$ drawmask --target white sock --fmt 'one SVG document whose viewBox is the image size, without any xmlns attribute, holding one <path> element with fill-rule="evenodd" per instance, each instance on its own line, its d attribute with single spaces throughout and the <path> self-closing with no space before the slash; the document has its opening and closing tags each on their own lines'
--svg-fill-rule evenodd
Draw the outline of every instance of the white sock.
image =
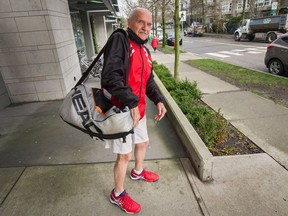
<svg viewBox="0 0 288 216">
<path fill-rule="evenodd" d="M 139 171 L 137 171 L 134 167 L 134 172 L 138 175 L 142 173 L 143 169 L 143 168 Z"/>
<path fill-rule="evenodd" d="M 120 193 L 116 192 L 115 188 L 114 190 L 114 194 L 117 198 L 124 190 L 121 192 Z"/>
</svg>

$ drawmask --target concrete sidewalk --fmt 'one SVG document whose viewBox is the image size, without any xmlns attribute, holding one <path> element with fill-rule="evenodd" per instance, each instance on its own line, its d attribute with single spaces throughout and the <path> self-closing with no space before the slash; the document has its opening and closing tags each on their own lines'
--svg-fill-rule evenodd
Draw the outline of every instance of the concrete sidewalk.
<svg viewBox="0 0 288 216">
<path fill-rule="evenodd" d="M 287 215 L 288 209 L 288 174 L 287 170 L 288 166 L 288 144 L 287 146 L 288 135 L 287 131 L 288 125 L 288 109 L 273 102 L 252 93 L 244 91 L 217 78 L 192 67 L 182 62 L 183 61 L 202 58 L 191 53 L 181 53 L 179 70 L 181 79 L 187 79 L 192 82 L 196 81 L 200 90 L 204 93 L 203 101 L 215 110 L 221 109 L 224 116 L 229 121 L 245 135 L 267 153 L 259 154 L 235 156 L 214 157 L 213 175 L 214 181 L 209 183 L 203 183 L 197 178 L 191 178 L 193 183 L 203 202 L 207 215 L 268 215 Z M 152 54 L 154 60 L 160 64 L 164 64 L 173 74 L 174 68 L 174 55 L 169 55 L 158 52 Z"/>
<path fill-rule="evenodd" d="M 229 121 L 244 134 L 248 137 L 268 154 L 288 170 L 288 143 L 287 145 L 288 135 L 287 131 L 288 125 L 288 108 L 274 103 L 274 102 L 247 91 L 243 91 L 236 87 L 216 77 L 210 75 L 181 62 L 179 66 L 179 74 L 181 79 L 187 79 L 192 82 L 196 81 L 199 88 L 204 93 L 203 100 L 206 103 L 216 111 L 220 109 L 224 116 Z M 169 55 L 158 52 L 153 54 L 153 59 L 159 63 L 165 65 L 170 71 L 174 72 L 174 55 Z M 191 59 L 199 59 L 200 57 L 191 53 L 181 53 L 180 57 L 180 61 L 183 61 Z"/>
<path fill-rule="evenodd" d="M 73 128 L 61 120 L 58 114 L 61 101 L 45 102 L 21 104 L 9 107 L 0 112 L 0 215 L 5 216 L 47 216 L 53 215 L 57 216 L 70 215 L 88 216 L 93 215 L 127 215 L 117 207 L 111 204 L 109 200 L 110 193 L 114 186 L 113 169 L 115 156 L 110 149 L 104 149 L 104 143 L 92 140 L 89 136 Z M 133 166 L 133 161 L 129 165 L 125 186 L 129 194 L 142 205 L 142 210 L 138 215 L 177 215 L 180 208 L 182 215 L 188 216 L 192 214 L 198 216 L 203 215 L 197 201 L 182 163 L 189 164 L 184 166 L 192 168 L 185 152 L 168 119 L 164 118 L 160 123 L 155 124 L 153 118 L 156 113 L 155 105 L 148 102 L 147 121 L 151 141 L 147 153 L 145 167 L 160 174 L 160 180 L 155 183 L 148 183 L 143 181 L 135 182 L 127 178 Z"/>
<path fill-rule="evenodd" d="M 113 162 L 115 158 L 110 149 L 104 149 L 104 144 L 91 139 L 86 135 L 64 123 L 58 116 L 58 111 L 61 101 L 30 103 L 12 106 L 0 111 L 0 216 L 77 215 L 81 216 L 100 215 L 127 215 L 110 203 L 108 198 L 113 186 Z M 128 179 L 128 171 L 125 185 L 128 193 L 142 205 L 142 211 L 137 215 L 158 215 L 162 216 L 189 215 L 238 216 L 247 215 L 272 216 L 287 215 L 288 209 L 288 174 L 286 169 L 279 164 L 280 160 L 271 158 L 273 152 L 250 155 L 218 157 L 214 158 L 213 181 L 208 183 L 201 182 L 197 176 L 168 118 L 164 118 L 159 124 L 155 125 L 153 119 L 156 109 L 152 103 L 148 103 L 148 128 L 151 140 L 151 144 L 147 152 L 146 168 L 160 173 L 160 179 L 157 183 L 135 182 Z M 262 148 L 260 141 L 264 140 L 270 145 L 264 135 L 247 123 L 251 121 L 260 125 L 264 120 L 273 119 L 274 106 L 269 114 L 269 108 L 257 107 L 267 111 L 263 117 L 259 111 L 255 116 L 257 108 L 252 108 L 252 104 L 263 106 L 267 104 L 272 107 L 272 103 L 257 96 L 255 102 L 253 94 L 249 93 L 249 109 L 244 106 L 234 107 L 238 100 L 243 103 L 244 93 L 235 87 L 216 78 L 208 75 L 181 62 L 180 67 L 181 76 L 197 81 L 200 88 L 205 94 L 203 100 L 216 109 L 220 107 L 225 116 L 234 123 L 249 129 L 248 133 L 239 126 L 240 130 Z M 155 60 L 173 69 L 173 56 L 158 53 L 152 54 Z M 189 59 L 198 57 L 190 53 L 181 54 L 181 60 Z M 281 140 L 287 134 L 283 133 L 273 148 L 277 150 L 282 146 Z M 282 119 L 287 118 L 283 107 L 277 107 L 282 113 Z M 276 130 L 277 126 L 272 126 L 272 122 L 268 122 L 270 126 Z M 129 171 L 133 166 L 133 161 L 129 165 Z M 286 160 L 279 157 L 282 164 Z M 255 111 L 248 115 L 248 110 Z M 239 92 L 243 95 L 232 95 Z"/>
</svg>

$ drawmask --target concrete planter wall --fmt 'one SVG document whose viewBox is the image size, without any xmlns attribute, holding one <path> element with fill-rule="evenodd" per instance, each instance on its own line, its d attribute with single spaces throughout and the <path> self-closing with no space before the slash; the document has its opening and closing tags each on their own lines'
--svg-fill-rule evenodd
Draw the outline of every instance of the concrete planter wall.
<svg viewBox="0 0 288 216">
<path fill-rule="evenodd" d="M 209 181 L 213 180 L 213 156 L 195 130 L 174 100 L 156 74 L 154 78 L 161 92 L 164 96 L 166 100 L 167 111 L 168 110 L 167 114 L 179 137 L 185 147 L 193 165 L 202 181 Z"/>
</svg>

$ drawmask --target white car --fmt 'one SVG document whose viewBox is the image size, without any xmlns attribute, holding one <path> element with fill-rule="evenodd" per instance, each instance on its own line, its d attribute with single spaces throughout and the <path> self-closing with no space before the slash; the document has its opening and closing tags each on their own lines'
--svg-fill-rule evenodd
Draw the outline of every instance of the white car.
<svg viewBox="0 0 288 216">
<path fill-rule="evenodd" d="M 162 41 L 163 39 L 163 32 L 161 31 L 160 33 L 158 30 L 158 36 L 157 36 L 159 41 Z"/>
</svg>

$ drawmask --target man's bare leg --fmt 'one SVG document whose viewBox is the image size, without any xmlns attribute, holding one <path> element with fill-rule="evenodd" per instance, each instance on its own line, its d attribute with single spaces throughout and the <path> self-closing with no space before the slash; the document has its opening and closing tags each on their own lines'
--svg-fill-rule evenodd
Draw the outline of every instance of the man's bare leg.
<svg viewBox="0 0 288 216">
<path fill-rule="evenodd" d="M 146 181 L 149 182 L 154 182 L 158 180 L 159 179 L 159 175 L 153 172 L 149 171 L 145 170 L 147 169 L 142 169 L 144 168 L 143 165 L 148 144 L 148 142 L 144 142 L 144 143 L 137 144 L 136 143 L 134 152 L 135 156 L 135 166 L 134 170 L 131 171 L 130 178 L 133 180 L 137 180 L 141 179 Z"/>
<path fill-rule="evenodd" d="M 131 152 L 127 154 L 117 154 L 117 158 L 114 167 L 114 175 L 115 187 L 115 191 L 116 193 L 120 193 L 124 191 L 124 183 L 127 169 L 128 163 L 131 159 L 132 155 L 132 152 Z"/>
<path fill-rule="evenodd" d="M 141 143 L 135 145 L 134 153 L 135 159 L 135 170 L 140 171 L 143 169 L 143 164 L 145 157 L 146 151 L 148 144 L 148 140 L 147 142 Z"/>
</svg>

